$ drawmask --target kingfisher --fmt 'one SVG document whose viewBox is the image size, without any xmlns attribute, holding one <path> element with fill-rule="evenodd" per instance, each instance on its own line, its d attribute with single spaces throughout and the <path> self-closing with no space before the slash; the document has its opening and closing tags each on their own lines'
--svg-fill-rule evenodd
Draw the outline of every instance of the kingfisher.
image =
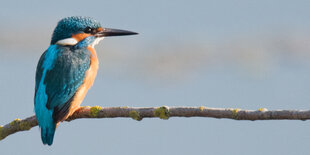
<svg viewBox="0 0 310 155">
<path fill-rule="evenodd" d="M 41 132 L 41 137 L 43 144 L 52 145 L 56 128 L 60 123 L 68 118 L 77 110 L 78 110 L 87 92 L 94 82 L 98 68 L 98 58 L 94 46 L 105 37 L 113 36 L 132 35 L 139 34 L 134 32 L 124 30 L 105 28 L 104 29 L 98 21 L 90 17 L 74 16 L 70 17 L 67 17 L 60 20 L 53 32 L 50 45 L 46 51 L 41 55 L 36 69 L 35 82 L 34 109 Z"/>
</svg>

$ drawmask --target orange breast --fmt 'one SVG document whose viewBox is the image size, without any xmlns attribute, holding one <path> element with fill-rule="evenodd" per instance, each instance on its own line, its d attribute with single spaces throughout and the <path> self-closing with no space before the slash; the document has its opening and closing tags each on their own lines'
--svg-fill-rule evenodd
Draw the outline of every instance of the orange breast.
<svg viewBox="0 0 310 155">
<path fill-rule="evenodd" d="M 86 94 L 89 89 L 93 84 L 96 76 L 97 74 L 99 62 L 98 61 L 97 55 L 95 49 L 89 46 L 88 49 L 91 53 L 91 60 L 89 69 L 87 70 L 85 74 L 85 78 L 82 85 L 78 88 L 77 92 L 76 92 L 70 107 L 69 112 L 63 120 L 60 121 L 63 121 L 65 120 L 70 116 L 78 109 L 79 109 L 80 105 L 82 102 Z"/>
</svg>

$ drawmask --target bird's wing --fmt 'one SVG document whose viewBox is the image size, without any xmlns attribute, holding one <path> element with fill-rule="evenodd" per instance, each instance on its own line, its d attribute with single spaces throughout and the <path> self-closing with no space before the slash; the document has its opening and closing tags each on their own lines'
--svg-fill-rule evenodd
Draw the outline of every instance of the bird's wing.
<svg viewBox="0 0 310 155">
<path fill-rule="evenodd" d="M 70 51 L 73 49 L 67 48 L 59 48 L 57 54 L 53 60 L 52 65 L 49 69 L 44 68 L 44 61 L 49 61 L 45 59 L 47 52 L 43 54 L 40 60 L 37 68 L 36 79 L 36 92 L 38 92 L 37 90 L 41 80 L 44 80 L 42 84 L 45 86 L 45 92 L 44 92 L 47 96 L 46 106 L 48 110 L 53 110 L 53 119 L 57 122 L 64 118 L 69 111 L 70 104 L 77 90 L 83 82 L 86 72 L 89 68 L 90 64 L 90 57 L 88 53 L 90 52 L 85 49 L 83 50 L 78 50 Z"/>
</svg>

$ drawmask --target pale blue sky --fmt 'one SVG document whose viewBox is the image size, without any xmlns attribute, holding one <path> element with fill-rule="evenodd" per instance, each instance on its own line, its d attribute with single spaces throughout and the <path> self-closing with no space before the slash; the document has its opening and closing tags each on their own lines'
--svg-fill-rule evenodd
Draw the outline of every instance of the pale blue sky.
<svg viewBox="0 0 310 155">
<path fill-rule="evenodd" d="M 163 0 L 151 1 L 134 0 L 126 1 L 115 0 L 111 1 L 54 1 L 44 2 L 39 1 L 3 1 L 0 7 L 0 97 L 2 101 L 0 105 L 0 124 L 3 125 L 16 118 L 23 118 L 33 115 L 34 74 L 37 62 L 44 50 L 48 48 L 51 34 L 58 20 L 66 16 L 81 15 L 94 17 L 107 27 L 124 29 L 140 32 L 138 36 L 107 38 L 96 48 L 100 59 L 100 68 L 96 81 L 82 105 L 119 106 L 202 106 L 226 108 L 258 109 L 264 107 L 268 109 L 309 109 L 310 91 L 310 65 L 309 60 L 310 26 L 309 13 L 310 1 L 268 0 L 247 1 L 243 0 L 208 1 L 204 0 L 190 1 Z M 38 127 L 12 135 L 0 142 L 0 152 L 4 154 L 90 154 L 131 154 L 140 155 L 174 154 L 178 155 L 199 154 L 252 154 L 256 155 L 267 154 L 309 154 L 310 126 L 309 121 L 238 121 L 223 119 L 201 118 L 172 118 L 167 121 L 156 119 L 145 119 L 139 122 L 129 119 L 120 119 L 85 119 L 62 123 L 57 130 L 53 146 L 49 147 L 42 144 Z"/>
</svg>

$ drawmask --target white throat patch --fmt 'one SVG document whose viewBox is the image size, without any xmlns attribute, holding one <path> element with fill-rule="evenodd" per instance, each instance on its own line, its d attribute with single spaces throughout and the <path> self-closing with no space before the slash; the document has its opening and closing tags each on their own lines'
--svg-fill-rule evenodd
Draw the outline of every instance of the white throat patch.
<svg viewBox="0 0 310 155">
<path fill-rule="evenodd" d="M 98 39 L 97 37 L 91 45 L 92 48 L 94 48 L 94 46 L 98 44 L 100 41 L 104 39 L 104 37 L 99 37 Z"/>
<path fill-rule="evenodd" d="M 79 42 L 75 39 L 73 38 L 65 38 L 67 39 L 63 39 L 56 42 L 57 45 L 61 45 L 65 46 L 66 45 L 72 45 L 70 46 L 75 45 Z M 98 44 L 100 41 L 104 39 L 104 37 L 99 37 L 101 38 L 96 38 L 91 45 L 91 47 L 95 48 L 93 47 Z"/>
<path fill-rule="evenodd" d="M 56 44 L 61 45 L 75 45 L 79 42 L 75 39 L 73 38 L 65 38 L 67 39 L 63 39 L 56 42 Z"/>
</svg>

